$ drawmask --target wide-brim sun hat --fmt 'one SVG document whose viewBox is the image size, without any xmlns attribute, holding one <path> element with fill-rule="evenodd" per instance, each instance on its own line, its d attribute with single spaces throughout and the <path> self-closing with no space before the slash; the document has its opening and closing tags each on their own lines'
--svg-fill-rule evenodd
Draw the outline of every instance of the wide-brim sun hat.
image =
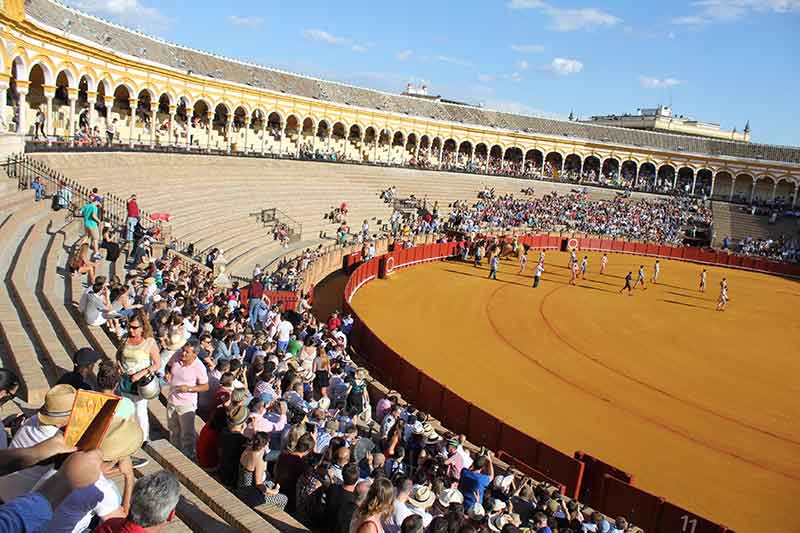
<svg viewBox="0 0 800 533">
<path fill-rule="evenodd" d="M 107 431 L 104 439 L 99 448 L 103 456 L 103 461 L 115 462 L 131 455 L 137 451 L 141 446 L 144 440 L 144 436 L 143 431 L 135 416 L 125 419 L 113 419 L 111 424 Z"/>
<path fill-rule="evenodd" d="M 73 386 L 65 384 L 53 386 L 46 394 L 44 404 L 40 409 L 38 413 L 38 419 L 41 424 L 58 426 L 63 424 L 69 419 L 74 403 L 76 394 L 76 390 Z"/>
<path fill-rule="evenodd" d="M 492 531 L 500 532 L 506 524 L 512 524 L 512 518 L 508 515 L 504 514 L 502 515 L 497 515 L 490 518 L 488 522 L 489 529 Z"/>
<path fill-rule="evenodd" d="M 422 509 L 426 509 L 433 505 L 436 498 L 435 494 L 427 485 L 415 485 L 410 496 L 409 495 L 408 503 L 414 507 Z"/>
<path fill-rule="evenodd" d="M 446 508 L 452 503 L 463 503 L 464 500 L 463 495 L 458 489 L 450 488 L 443 490 L 439 496 L 438 500 L 441 505 Z"/>
<path fill-rule="evenodd" d="M 471 519 L 477 521 L 481 521 L 485 517 L 486 513 L 484 508 L 481 503 L 476 503 L 468 510 L 467 514 Z"/>
</svg>

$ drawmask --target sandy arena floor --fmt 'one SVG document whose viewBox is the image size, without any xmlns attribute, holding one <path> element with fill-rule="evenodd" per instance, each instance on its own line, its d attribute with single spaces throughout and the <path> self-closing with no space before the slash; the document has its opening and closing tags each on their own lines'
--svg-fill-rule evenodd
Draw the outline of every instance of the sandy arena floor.
<svg viewBox="0 0 800 533">
<path fill-rule="evenodd" d="M 610 254 L 607 274 L 599 275 L 600 254 L 590 253 L 588 279 L 570 287 L 565 253 L 547 253 L 546 272 L 538 289 L 532 289 L 532 266 L 539 254 L 532 250 L 527 271 L 521 276 L 516 258 L 501 262 L 498 282 L 487 279 L 488 269 L 457 262 L 440 262 L 396 272 L 389 280 L 375 280 L 358 291 L 352 305 L 369 327 L 410 362 L 469 401 L 568 454 L 581 449 L 635 475 L 636 485 L 742 533 L 752 531 L 785 531 L 795 523 L 800 492 L 800 347 L 800 283 L 745 271 L 709 268 L 707 293 L 698 293 L 701 265 L 663 260 L 659 285 L 636 290 L 633 297 L 618 294 L 626 273 L 644 263 L 650 278 L 654 259 Z M 727 312 L 714 311 L 721 277 L 728 277 L 730 301 Z"/>
</svg>

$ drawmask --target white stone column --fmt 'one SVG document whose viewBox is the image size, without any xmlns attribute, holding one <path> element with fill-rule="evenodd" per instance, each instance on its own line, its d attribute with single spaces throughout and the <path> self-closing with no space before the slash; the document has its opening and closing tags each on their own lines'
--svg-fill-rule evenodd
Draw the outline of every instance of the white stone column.
<svg viewBox="0 0 800 533">
<path fill-rule="evenodd" d="M 77 88 L 68 88 L 69 104 L 69 124 L 67 130 L 70 146 L 74 146 L 75 136 L 77 130 L 76 125 L 76 105 L 78 96 L 78 92 Z"/>
<path fill-rule="evenodd" d="M 95 106 L 97 101 L 97 91 L 87 91 L 88 115 L 87 115 L 90 132 L 92 130 L 96 123 L 97 118 Z"/>
<path fill-rule="evenodd" d="M 155 103 L 151 102 L 150 107 L 150 121 L 151 119 L 150 128 L 150 141 L 149 139 L 150 148 L 153 149 L 155 144 L 157 124 L 157 116 L 158 104 L 156 101 Z"/>
<path fill-rule="evenodd" d="M 225 133 L 226 145 L 226 152 L 231 154 L 232 144 L 232 138 L 233 134 L 232 127 L 232 117 L 227 117 L 227 121 L 226 121 L 224 133 Z"/>
<path fill-rule="evenodd" d="M 27 104 L 26 100 L 29 89 L 29 82 L 19 80 L 16 82 L 18 98 L 17 107 L 17 114 L 18 120 L 17 129 L 17 133 L 21 135 L 28 135 L 27 112 Z"/>
<path fill-rule="evenodd" d="M 691 194 L 694 195 L 695 193 L 696 184 L 697 180 L 697 172 L 693 172 L 693 179 L 692 183 Z"/>
<path fill-rule="evenodd" d="M 133 147 L 134 143 L 134 131 L 137 117 L 138 103 L 138 98 L 131 98 L 128 100 L 130 109 L 129 122 L 129 146 Z"/>
<path fill-rule="evenodd" d="M 756 188 L 757 180 L 754 176 L 753 179 L 753 181 L 751 191 L 749 202 L 752 204 L 753 201 Z"/>
<path fill-rule="evenodd" d="M 176 147 L 179 143 L 179 138 L 177 134 L 178 133 L 177 124 L 177 105 L 170 105 L 168 109 L 169 113 L 169 120 L 167 132 L 168 136 L 167 142 L 168 146 L 173 146 L 173 142 Z"/>
<path fill-rule="evenodd" d="M 777 183 L 776 181 L 773 185 L 772 191 L 771 194 L 770 202 L 774 201 L 776 195 L 777 189 Z"/>
<path fill-rule="evenodd" d="M 730 189 L 728 201 L 731 202 L 733 198 L 735 187 L 736 176 L 732 176 L 731 185 L 731 189 Z"/>
<path fill-rule="evenodd" d="M 213 131 L 213 120 L 215 115 L 215 111 L 207 111 L 206 116 L 207 114 L 207 143 L 206 150 L 208 151 L 210 148 L 210 143 L 211 135 Z"/>
<path fill-rule="evenodd" d="M 793 208 L 795 206 L 797 202 L 798 192 L 798 188 L 799 188 L 797 183 L 795 183 L 794 191 L 793 195 L 792 204 Z"/>
</svg>

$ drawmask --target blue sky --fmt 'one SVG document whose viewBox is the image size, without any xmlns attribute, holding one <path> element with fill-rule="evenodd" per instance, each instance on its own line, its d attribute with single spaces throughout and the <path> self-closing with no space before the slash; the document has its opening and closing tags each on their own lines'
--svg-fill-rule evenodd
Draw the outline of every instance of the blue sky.
<svg viewBox="0 0 800 533">
<path fill-rule="evenodd" d="M 605 2 L 522 0 L 439 2 L 399 2 L 298 0 L 239 0 L 235 2 L 197 0 L 65 0 L 70 4 L 92 13 L 191 47 L 310 75 L 398 93 L 410 82 L 427 84 L 431 93 L 492 108 L 548 116 L 566 117 L 572 110 L 582 117 L 598 114 L 633 112 L 638 108 L 672 103 L 674 112 L 741 131 L 749 119 L 754 141 L 800 146 L 800 58 L 800 0 L 706 0 L 663 2 L 615 0 Z"/>
</svg>

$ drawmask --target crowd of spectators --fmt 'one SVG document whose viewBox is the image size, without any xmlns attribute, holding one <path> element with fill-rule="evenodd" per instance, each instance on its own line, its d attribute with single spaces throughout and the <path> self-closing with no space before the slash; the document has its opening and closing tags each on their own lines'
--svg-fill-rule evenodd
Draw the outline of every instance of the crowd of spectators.
<svg viewBox="0 0 800 533">
<path fill-rule="evenodd" d="M 516 199 L 512 194 L 496 197 L 484 191 L 475 203 L 457 202 L 453 204 L 447 224 L 449 228 L 469 233 L 484 230 L 515 228 L 525 228 L 536 232 L 571 231 L 601 235 L 612 238 L 623 238 L 678 245 L 683 239 L 682 228 L 688 224 L 708 226 L 712 221 L 711 211 L 702 201 L 681 197 L 654 200 L 644 199 L 631 199 L 619 196 L 612 200 L 591 200 L 587 194 L 580 192 L 561 195 L 554 192 L 538 198 L 525 197 Z"/>
<path fill-rule="evenodd" d="M 728 249 L 741 254 L 751 256 L 758 256 L 780 261 L 796 262 L 800 262 L 800 240 L 797 238 L 791 239 L 786 236 L 781 236 L 776 238 L 762 238 L 760 239 L 749 237 L 744 238 L 735 243 L 730 241 L 727 237 L 723 240 L 723 249 Z"/>
</svg>

